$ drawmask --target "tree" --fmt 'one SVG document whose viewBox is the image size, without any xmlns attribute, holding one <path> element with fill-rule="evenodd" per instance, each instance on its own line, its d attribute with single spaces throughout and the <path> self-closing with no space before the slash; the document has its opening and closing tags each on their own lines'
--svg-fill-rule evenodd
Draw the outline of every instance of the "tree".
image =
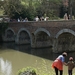
<svg viewBox="0 0 75 75">
<path fill-rule="evenodd" d="M 2 22 L 1 24 L 0 22 L 0 42 L 2 42 L 2 36 L 7 28 L 8 28 L 8 23 L 6 23 Z"/>
<path fill-rule="evenodd" d="M 69 9 L 70 19 L 72 19 L 72 11 L 73 13 L 72 8 L 73 8 L 72 3 L 73 5 L 73 0 L 69 0 Z"/>
<path fill-rule="evenodd" d="M 41 0 L 41 4 L 38 9 L 39 12 L 37 13 L 43 13 L 41 15 L 47 14 L 47 16 L 51 17 L 55 17 L 55 16 L 59 17 L 59 9 L 61 5 L 61 0 Z M 41 11 L 40 12 L 40 10 L 41 10 Z"/>
<path fill-rule="evenodd" d="M 4 0 L 3 9 L 5 10 L 5 14 L 9 15 L 10 18 L 16 18 L 16 19 L 21 16 L 24 18 L 24 17 L 28 17 L 31 21 L 37 14 L 40 18 L 40 16 L 44 16 L 44 14 L 45 14 L 50 17 L 52 18 L 53 17 L 59 17 L 60 15 L 59 16 L 60 12 L 60 8 L 62 4 L 62 0 Z"/>
<path fill-rule="evenodd" d="M 21 3 L 20 0 L 6 0 L 2 1 L 4 2 L 3 6 L 4 12 L 5 14 L 9 15 L 9 17 L 15 16 L 15 13 L 20 14 L 22 6 L 21 7 Z"/>
</svg>

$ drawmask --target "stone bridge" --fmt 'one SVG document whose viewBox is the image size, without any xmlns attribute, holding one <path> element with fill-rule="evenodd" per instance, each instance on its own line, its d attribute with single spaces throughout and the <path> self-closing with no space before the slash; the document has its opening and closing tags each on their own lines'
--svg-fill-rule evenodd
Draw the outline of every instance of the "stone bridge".
<svg viewBox="0 0 75 75">
<path fill-rule="evenodd" d="M 64 20 L 62 21 L 44 21 L 34 22 L 36 21 L 32 22 L 34 21 L 24 22 L 12 22 L 8 23 L 8 29 L 6 29 L 5 34 L 3 36 L 3 41 L 8 42 L 14 41 L 16 45 L 17 44 L 30 44 L 32 48 L 36 48 L 47 47 L 52 47 L 53 52 L 57 52 L 68 51 L 75 51 L 75 22 L 74 20 L 70 20 L 66 21 Z"/>
</svg>

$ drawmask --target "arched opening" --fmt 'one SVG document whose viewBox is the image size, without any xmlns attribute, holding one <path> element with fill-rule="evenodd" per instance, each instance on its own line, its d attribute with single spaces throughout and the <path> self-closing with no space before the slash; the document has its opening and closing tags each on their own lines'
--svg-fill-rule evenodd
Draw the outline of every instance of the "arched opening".
<svg viewBox="0 0 75 75">
<path fill-rule="evenodd" d="M 58 38 L 57 39 L 57 44 L 58 42 L 57 49 L 59 51 L 74 51 L 75 49 L 75 36 L 73 34 L 66 32 L 61 34 L 60 34 Z"/>
<path fill-rule="evenodd" d="M 41 31 L 37 32 L 35 36 L 35 39 L 36 43 L 35 41 L 36 47 L 37 48 L 42 47 L 40 48 L 45 47 L 51 47 L 52 45 L 52 40 L 51 40 L 49 35 L 45 32 L 44 31 Z"/>
<path fill-rule="evenodd" d="M 13 37 L 14 37 L 14 35 L 13 31 L 9 30 L 7 32 L 7 38 L 9 38 L 9 39 Z"/>
<path fill-rule="evenodd" d="M 13 31 L 9 29 L 8 31 L 7 29 L 6 36 L 7 41 L 15 41 L 15 35 Z"/>
<path fill-rule="evenodd" d="M 49 36 L 47 35 L 48 34 L 42 31 L 41 31 L 37 33 L 36 37 L 36 41 L 48 41 L 49 40 Z"/>
<path fill-rule="evenodd" d="M 30 44 L 30 39 L 29 35 L 26 31 L 22 30 L 19 34 L 19 43 L 22 44 Z"/>
</svg>

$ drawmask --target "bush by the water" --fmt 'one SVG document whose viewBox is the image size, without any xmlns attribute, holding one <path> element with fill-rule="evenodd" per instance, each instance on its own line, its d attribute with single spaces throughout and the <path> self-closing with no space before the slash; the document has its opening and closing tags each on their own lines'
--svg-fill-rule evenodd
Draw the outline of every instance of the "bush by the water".
<svg viewBox="0 0 75 75">
<path fill-rule="evenodd" d="M 35 68 L 27 67 L 28 68 L 24 68 L 18 71 L 18 75 L 36 75 L 37 73 L 36 69 Z"/>
</svg>

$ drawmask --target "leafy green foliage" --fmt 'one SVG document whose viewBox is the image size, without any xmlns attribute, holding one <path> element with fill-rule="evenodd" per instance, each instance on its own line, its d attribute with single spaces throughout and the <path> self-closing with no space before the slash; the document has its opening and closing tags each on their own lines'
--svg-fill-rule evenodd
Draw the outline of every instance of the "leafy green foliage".
<svg viewBox="0 0 75 75">
<path fill-rule="evenodd" d="M 72 12 L 73 15 L 75 15 L 75 11 L 73 10 L 71 12 L 70 11 L 69 9 L 70 7 L 69 8 L 70 4 L 68 7 L 64 7 L 63 2 L 62 4 L 62 0 L 3 0 L 5 1 L 0 1 L 0 6 L 2 10 L 3 8 L 5 15 L 7 15 L 11 18 L 15 18 L 16 19 L 20 17 L 21 16 L 23 18 L 27 17 L 29 20 L 33 20 L 35 16 L 36 16 L 38 15 L 39 17 L 44 16 L 45 13 L 46 15 L 47 16 L 51 18 L 61 17 L 61 19 L 66 11 L 68 14 L 71 13 Z M 72 3 L 73 3 L 72 6 L 73 9 L 75 8 L 75 4 L 74 6 L 75 1 L 73 0 Z"/>
<path fill-rule="evenodd" d="M 26 67 L 26 68 L 21 69 L 18 71 L 18 75 L 28 74 L 29 75 L 29 74 L 36 75 L 37 71 L 35 68 L 30 67 Z"/>
</svg>

